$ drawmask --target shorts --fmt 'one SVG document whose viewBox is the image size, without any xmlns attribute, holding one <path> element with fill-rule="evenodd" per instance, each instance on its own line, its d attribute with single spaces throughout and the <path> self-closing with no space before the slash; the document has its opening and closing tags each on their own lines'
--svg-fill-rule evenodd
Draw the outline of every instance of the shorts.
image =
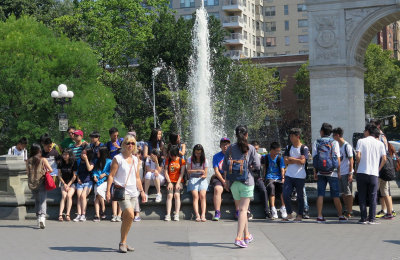
<svg viewBox="0 0 400 260">
<path fill-rule="evenodd" d="M 389 181 L 385 181 L 379 178 L 378 181 L 379 179 L 379 187 L 380 195 L 383 197 L 390 196 L 389 190 L 390 188 L 389 189 L 390 184 L 389 186 Z"/>
<path fill-rule="evenodd" d="M 210 182 L 210 186 L 213 186 L 215 188 L 216 186 L 220 186 L 224 187 L 223 183 L 216 177 L 212 177 Z"/>
<path fill-rule="evenodd" d="M 326 176 L 322 175 L 318 175 L 317 187 L 318 193 L 318 197 L 323 197 L 326 195 L 325 194 L 327 183 L 329 183 L 330 189 L 330 196 L 333 198 L 338 198 L 339 196 L 339 179 L 336 177 Z"/>
<path fill-rule="evenodd" d="M 270 179 L 266 181 L 267 187 L 266 185 L 267 191 L 269 196 L 280 196 L 282 193 L 283 189 L 283 185 L 281 181 L 279 181 Z"/>
<path fill-rule="evenodd" d="M 70 186 L 70 188 L 76 189 L 76 184 L 74 183 L 73 182 Z M 61 189 L 65 186 L 64 185 L 61 181 L 60 183 L 60 187 Z"/>
<path fill-rule="evenodd" d="M 119 201 L 118 202 L 119 205 L 122 211 L 126 211 L 124 210 L 131 208 L 135 210 L 136 207 L 138 203 L 138 197 L 130 197 L 130 195 L 125 194 L 125 200 Z"/>
<path fill-rule="evenodd" d="M 83 190 L 86 186 L 89 190 L 92 189 L 93 185 L 93 182 L 92 181 L 88 181 L 90 182 L 82 183 L 83 184 L 76 183 L 76 189 L 79 190 Z"/>
<path fill-rule="evenodd" d="M 173 190 L 168 190 L 167 188 L 167 193 L 170 194 L 174 193 L 178 193 L 182 194 L 183 190 L 183 185 L 184 184 L 180 183 L 180 190 L 178 191 L 175 190 L 175 187 L 176 183 L 172 183 L 174 187 Z"/>
<path fill-rule="evenodd" d="M 196 178 L 190 178 L 188 181 L 187 191 L 189 192 L 192 191 L 200 191 L 207 190 L 208 188 L 208 182 L 206 178 L 203 178 L 200 177 Z"/>
<path fill-rule="evenodd" d="M 94 200 L 96 200 L 96 196 L 98 195 L 102 197 L 104 199 L 106 199 L 107 183 L 108 182 L 103 182 L 101 185 L 97 185 L 96 183 L 94 190 L 95 195 Z"/>
<path fill-rule="evenodd" d="M 254 196 L 254 185 L 250 186 L 238 181 L 236 181 L 231 185 L 230 189 L 232 193 L 234 200 L 239 200 L 242 198 L 250 198 Z"/>
<path fill-rule="evenodd" d="M 155 173 L 151 172 L 147 172 L 145 176 L 146 181 L 147 180 L 151 180 L 150 185 L 151 186 L 155 186 L 154 183 L 155 177 L 156 179 Z M 161 174 L 160 175 L 159 173 L 158 178 L 160 181 L 160 186 L 163 186 L 164 185 L 166 180 L 165 181 L 165 176 Z"/>
<path fill-rule="evenodd" d="M 348 174 L 340 176 L 342 177 L 339 180 L 339 186 L 340 194 L 342 194 L 346 196 L 352 195 L 352 190 L 353 182 L 349 183 L 348 178 L 349 175 Z"/>
</svg>

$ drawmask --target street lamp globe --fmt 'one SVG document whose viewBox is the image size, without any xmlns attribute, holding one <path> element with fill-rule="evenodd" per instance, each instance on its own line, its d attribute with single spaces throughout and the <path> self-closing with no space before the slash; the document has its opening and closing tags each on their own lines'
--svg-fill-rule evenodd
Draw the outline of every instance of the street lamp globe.
<svg viewBox="0 0 400 260">
<path fill-rule="evenodd" d="M 67 86 L 64 84 L 60 84 L 58 87 L 58 92 L 61 92 L 59 93 L 63 92 L 67 92 Z"/>
<path fill-rule="evenodd" d="M 67 94 L 68 99 L 69 98 L 73 98 L 74 96 L 74 95 L 73 91 L 68 91 Z"/>
<path fill-rule="evenodd" d="M 52 91 L 51 93 L 51 97 L 54 98 L 58 98 L 59 96 L 59 95 L 58 91 Z"/>
</svg>

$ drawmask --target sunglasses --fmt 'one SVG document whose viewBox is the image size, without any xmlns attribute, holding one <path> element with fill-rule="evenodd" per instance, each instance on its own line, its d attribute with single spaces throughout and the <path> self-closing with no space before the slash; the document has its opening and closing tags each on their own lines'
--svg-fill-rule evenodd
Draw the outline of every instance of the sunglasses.
<svg viewBox="0 0 400 260">
<path fill-rule="evenodd" d="M 70 133 L 70 135 L 75 133 L 73 132 L 68 132 L 69 135 Z"/>
<path fill-rule="evenodd" d="M 137 144 L 134 142 L 129 142 L 125 143 L 127 145 L 131 145 L 135 146 Z"/>
</svg>

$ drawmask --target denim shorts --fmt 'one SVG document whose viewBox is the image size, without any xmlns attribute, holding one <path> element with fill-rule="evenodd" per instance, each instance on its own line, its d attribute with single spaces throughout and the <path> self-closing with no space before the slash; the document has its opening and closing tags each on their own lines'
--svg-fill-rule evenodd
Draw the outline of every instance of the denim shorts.
<svg viewBox="0 0 400 260">
<path fill-rule="evenodd" d="M 202 178 L 198 177 L 200 178 L 190 178 L 188 182 L 187 191 L 189 192 L 194 190 L 196 191 L 200 191 L 207 190 L 208 188 L 208 182 L 206 178 Z"/>
<path fill-rule="evenodd" d="M 86 186 L 88 189 L 92 189 L 93 185 L 93 182 L 92 181 L 88 181 L 90 182 L 82 183 L 83 184 L 76 183 L 76 188 L 77 190 L 81 190 L 85 188 Z"/>
<path fill-rule="evenodd" d="M 239 200 L 242 198 L 252 198 L 254 195 L 254 185 L 251 186 L 243 184 L 242 182 L 236 181 L 231 185 L 230 189 L 232 193 L 234 200 Z"/>
<path fill-rule="evenodd" d="M 327 183 L 329 183 L 330 189 L 330 196 L 333 198 L 338 198 L 339 196 L 339 179 L 336 177 L 326 176 L 322 175 L 318 175 L 317 187 L 318 193 L 319 198 L 320 196 L 324 197 L 326 195 L 325 194 Z"/>
</svg>

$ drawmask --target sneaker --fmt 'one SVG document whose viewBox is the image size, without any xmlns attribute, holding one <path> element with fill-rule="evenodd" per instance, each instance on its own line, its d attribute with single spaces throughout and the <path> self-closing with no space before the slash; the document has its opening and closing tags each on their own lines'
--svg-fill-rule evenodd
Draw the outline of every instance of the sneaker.
<svg viewBox="0 0 400 260">
<path fill-rule="evenodd" d="M 171 221 L 171 216 L 169 215 L 165 215 L 165 216 L 164 220 L 167 221 Z"/>
<path fill-rule="evenodd" d="M 282 222 L 292 222 L 291 218 L 292 219 L 293 219 L 293 215 L 292 214 L 288 214 L 286 218 L 282 218 Z"/>
<path fill-rule="evenodd" d="M 346 217 L 342 216 L 339 217 L 339 222 L 344 223 L 342 222 L 347 222 L 348 220 Z"/>
<path fill-rule="evenodd" d="M 175 221 L 179 221 L 179 214 L 174 214 L 173 219 Z"/>
<path fill-rule="evenodd" d="M 40 217 L 37 217 L 37 228 L 40 229 L 41 228 L 40 221 Z"/>
<path fill-rule="evenodd" d="M 276 211 L 276 209 L 272 209 L 271 211 L 272 217 L 271 215 L 271 219 L 278 219 L 277 209 Z M 287 213 L 286 215 L 285 219 L 287 217 Z M 283 215 L 282 218 L 284 218 Z"/>
<path fill-rule="evenodd" d="M 349 219 L 353 217 L 353 213 L 351 212 L 349 213 L 347 212 L 343 215 L 348 219 Z"/>
<path fill-rule="evenodd" d="M 245 244 L 244 240 L 241 240 L 235 239 L 234 245 L 241 248 L 246 248 L 248 247 L 246 243 Z"/>
<path fill-rule="evenodd" d="M 237 220 L 239 216 L 239 212 L 237 209 L 234 216 L 234 218 Z"/>
<path fill-rule="evenodd" d="M 360 219 L 357 223 L 360 224 L 367 224 L 369 223 L 365 220 Z"/>
<path fill-rule="evenodd" d="M 309 211 L 308 210 L 304 210 L 303 214 L 302 218 L 303 216 L 303 219 L 310 219 Z"/>
<path fill-rule="evenodd" d="M 280 209 L 281 215 L 282 218 L 286 218 L 287 216 L 287 212 L 285 207 L 281 207 Z"/>
<path fill-rule="evenodd" d="M 375 220 L 371 220 L 373 221 L 369 221 L 368 224 L 372 225 L 376 225 L 381 224 Z"/>
<path fill-rule="evenodd" d="M 93 218 L 94 223 L 95 222 L 100 222 L 100 217 L 96 216 Z"/>
<path fill-rule="evenodd" d="M 155 202 L 160 203 L 162 200 L 162 194 L 160 193 L 159 192 L 156 196 Z"/>
<path fill-rule="evenodd" d="M 127 253 L 128 249 L 127 251 L 127 247 L 126 244 L 124 244 L 120 243 L 119 246 L 119 252 L 122 253 Z"/>
<path fill-rule="evenodd" d="M 267 211 L 266 214 L 266 219 L 272 219 L 272 215 L 271 211 Z"/>
<path fill-rule="evenodd" d="M 219 221 L 221 216 L 221 214 L 219 210 L 217 210 L 216 209 L 215 214 L 212 220 L 215 221 Z"/>
<path fill-rule="evenodd" d="M 145 196 L 144 203 L 147 203 L 148 201 L 148 194 L 145 193 Z"/>
<path fill-rule="evenodd" d="M 244 243 L 247 244 L 251 243 L 254 239 L 254 237 L 250 234 L 248 238 L 247 236 L 244 240 Z"/>
<path fill-rule="evenodd" d="M 86 219 L 85 215 L 81 215 L 80 219 L 78 220 L 81 222 L 85 222 L 86 220 Z"/>
<path fill-rule="evenodd" d="M 376 218 L 380 218 L 386 215 L 386 213 L 382 210 L 380 211 L 376 214 Z"/>
<path fill-rule="evenodd" d="M 140 222 L 142 220 L 140 216 L 135 216 L 137 217 L 134 217 L 133 221 L 136 222 Z"/>
<path fill-rule="evenodd" d="M 321 218 L 319 217 L 316 219 L 317 223 L 326 223 L 326 221 L 322 216 Z"/>
<path fill-rule="evenodd" d="M 117 222 L 117 216 L 113 215 L 112 214 L 111 222 Z"/>
<path fill-rule="evenodd" d="M 45 216 L 40 216 L 39 219 L 39 225 L 40 229 L 44 229 L 45 227 Z"/>
<path fill-rule="evenodd" d="M 395 217 L 396 217 L 396 211 L 392 210 L 392 216 Z"/>
<path fill-rule="evenodd" d="M 81 217 L 82 216 L 78 214 L 76 218 L 72 220 L 75 222 L 79 222 Z"/>
<path fill-rule="evenodd" d="M 394 218 L 393 214 L 385 214 L 387 215 L 383 216 L 383 219 L 393 219 Z"/>
<path fill-rule="evenodd" d="M 100 217 L 103 221 L 104 220 L 106 219 L 106 216 L 104 212 L 101 212 Z"/>
<path fill-rule="evenodd" d="M 247 214 L 248 220 L 252 220 L 253 218 L 253 214 L 248 210 Z"/>
<path fill-rule="evenodd" d="M 121 216 L 116 216 L 116 222 L 121 222 L 122 220 Z"/>
</svg>

